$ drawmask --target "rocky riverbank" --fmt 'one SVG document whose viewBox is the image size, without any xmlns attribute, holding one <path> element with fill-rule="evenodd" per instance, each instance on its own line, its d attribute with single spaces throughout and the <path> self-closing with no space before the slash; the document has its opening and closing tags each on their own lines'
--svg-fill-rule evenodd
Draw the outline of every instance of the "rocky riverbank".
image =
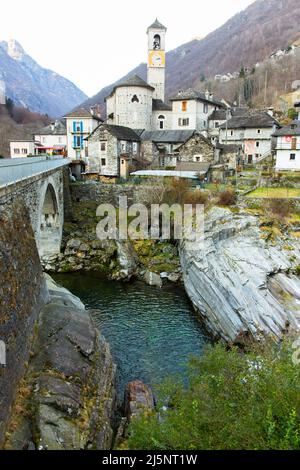
<svg viewBox="0 0 300 470">
<path fill-rule="evenodd" d="M 31 356 L 26 374 L 20 385 L 15 404 L 6 435 L 6 449 L 53 449 L 58 450 L 87 449 L 110 449 L 112 445 L 116 394 L 115 388 L 116 368 L 113 362 L 108 345 L 93 324 L 89 314 L 80 300 L 65 289 L 58 286 L 48 277 L 47 282 L 50 298 L 49 303 L 42 309 L 35 331 L 35 336 L 32 347 Z"/>
<path fill-rule="evenodd" d="M 262 226 L 259 218 L 242 211 L 232 211 L 214 207 L 206 216 L 204 245 L 191 252 L 182 244 L 180 254 L 185 288 L 188 295 L 205 326 L 215 338 L 220 338 L 231 344 L 234 343 L 243 344 L 253 340 L 258 341 L 268 336 L 279 339 L 285 334 L 300 332 L 300 279 L 294 274 L 299 272 L 300 257 L 299 239 L 288 233 L 274 238 L 272 234 L 272 224 Z"/>
<path fill-rule="evenodd" d="M 73 221 L 65 223 L 61 254 L 42 259 L 44 270 L 49 273 L 96 272 L 112 280 L 127 281 L 136 278 L 153 285 L 161 285 L 164 281 L 177 282 L 181 281 L 181 270 L 179 256 L 177 247 L 168 242 L 155 241 L 149 240 L 130 242 L 120 242 L 111 240 L 103 241 L 97 239 L 96 230 L 98 220 L 96 214 L 97 204 L 93 202 L 73 202 Z"/>
</svg>

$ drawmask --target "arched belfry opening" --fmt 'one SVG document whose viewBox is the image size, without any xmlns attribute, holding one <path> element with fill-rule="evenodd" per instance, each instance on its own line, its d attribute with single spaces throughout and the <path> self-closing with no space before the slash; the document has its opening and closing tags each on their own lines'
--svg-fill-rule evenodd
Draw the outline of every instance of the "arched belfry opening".
<svg viewBox="0 0 300 470">
<path fill-rule="evenodd" d="M 60 251 L 62 229 L 62 225 L 56 194 L 52 184 L 49 184 L 47 188 L 41 210 L 40 219 L 40 235 L 39 239 L 40 255 L 43 256 L 58 254 Z"/>
<path fill-rule="evenodd" d="M 156 34 L 154 37 L 153 45 L 153 49 L 156 50 L 160 50 L 161 48 L 161 38 L 159 34 Z"/>
</svg>

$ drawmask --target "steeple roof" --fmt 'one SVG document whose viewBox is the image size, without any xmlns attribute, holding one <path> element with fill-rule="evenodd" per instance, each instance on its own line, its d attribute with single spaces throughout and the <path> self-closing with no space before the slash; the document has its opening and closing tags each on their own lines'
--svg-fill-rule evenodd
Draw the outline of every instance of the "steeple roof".
<svg viewBox="0 0 300 470">
<path fill-rule="evenodd" d="M 130 76 L 123 81 L 121 81 L 117 84 L 114 87 L 111 93 L 107 98 L 111 97 L 115 92 L 117 88 L 134 86 L 132 87 L 140 87 L 149 89 L 154 91 L 154 87 L 153 87 L 136 74 Z"/>
<path fill-rule="evenodd" d="M 156 19 L 152 25 L 148 27 L 147 33 L 150 29 L 165 30 L 166 32 L 167 28 L 159 22 L 157 18 Z"/>
</svg>

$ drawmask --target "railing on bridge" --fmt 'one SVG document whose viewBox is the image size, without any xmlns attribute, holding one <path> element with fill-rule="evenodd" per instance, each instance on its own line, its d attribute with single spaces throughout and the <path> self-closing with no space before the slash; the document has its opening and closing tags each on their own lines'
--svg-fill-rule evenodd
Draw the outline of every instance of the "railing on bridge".
<svg viewBox="0 0 300 470">
<path fill-rule="evenodd" d="M 66 166 L 70 163 L 69 159 L 58 157 L 34 157 L 30 158 L 6 159 L 0 160 L 0 188 L 29 178 L 47 172 L 47 171 L 57 169 Z"/>
</svg>

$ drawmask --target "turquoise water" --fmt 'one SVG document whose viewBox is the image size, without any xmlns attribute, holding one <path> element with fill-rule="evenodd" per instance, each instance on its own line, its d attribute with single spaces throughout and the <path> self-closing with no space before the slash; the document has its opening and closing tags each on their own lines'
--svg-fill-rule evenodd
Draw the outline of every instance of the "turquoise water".
<svg viewBox="0 0 300 470">
<path fill-rule="evenodd" d="M 176 286 L 169 285 L 161 289 L 148 286 L 141 282 L 126 284 L 103 280 L 87 274 L 72 274 L 68 275 L 56 275 L 54 279 L 81 299 L 88 309 L 98 309 L 92 313 L 94 321 L 110 344 L 113 357 L 118 367 L 118 386 L 119 394 L 123 394 L 126 383 L 135 379 L 139 379 L 152 386 L 160 383 L 168 376 L 180 375 L 184 380 L 187 376 L 187 364 L 190 357 L 200 355 L 205 344 L 209 341 L 199 324 L 184 291 Z"/>
</svg>

